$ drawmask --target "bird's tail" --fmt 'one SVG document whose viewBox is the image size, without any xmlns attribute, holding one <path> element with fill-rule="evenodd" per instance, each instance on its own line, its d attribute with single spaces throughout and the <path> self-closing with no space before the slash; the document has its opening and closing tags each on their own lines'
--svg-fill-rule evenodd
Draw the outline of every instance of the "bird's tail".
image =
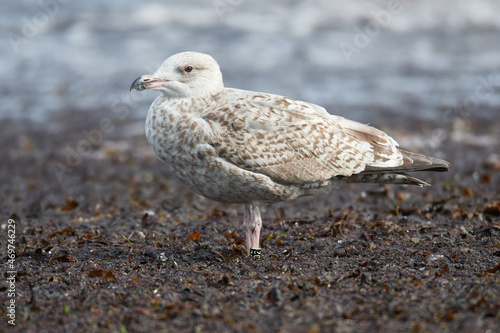
<svg viewBox="0 0 500 333">
<path fill-rule="evenodd" d="M 397 172 L 430 171 L 437 171 L 441 172 L 448 171 L 450 167 L 450 163 L 444 160 L 432 157 L 410 152 L 399 149 L 397 150 L 402 154 L 403 158 L 403 164 L 398 166 L 392 167 L 379 167 L 367 166 L 364 172 L 386 172 L 390 171 Z"/>
<path fill-rule="evenodd" d="M 424 171 L 436 171 L 441 172 L 448 171 L 450 167 L 450 163 L 444 160 L 419 154 L 408 152 L 403 150 L 399 150 L 403 156 L 403 164 L 395 167 L 379 167 L 367 166 L 365 170 L 358 174 L 347 177 L 346 182 L 351 183 L 374 183 L 397 184 L 408 184 L 422 186 L 430 186 L 430 184 L 409 175 L 405 172 Z"/>
<path fill-rule="evenodd" d="M 363 172 L 358 174 L 350 176 L 345 178 L 345 183 L 366 183 L 389 184 L 403 184 L 416 185 L 421 187 L 426 186 L 431 186 L 430 184 L 404 173 L 397 173 L 393 172 L 383 173 L 380 172 L 376 173 Z"/>
</svg>

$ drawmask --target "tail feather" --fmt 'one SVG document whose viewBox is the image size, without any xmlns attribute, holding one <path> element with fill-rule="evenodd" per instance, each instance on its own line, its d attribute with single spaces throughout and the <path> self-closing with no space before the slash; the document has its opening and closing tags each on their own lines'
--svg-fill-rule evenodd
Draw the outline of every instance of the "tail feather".
<svg viewBox="0 0 500 333">
<path fill-rule="evenodd" d="M 379 172 L 387 173 L 388 172 L 392 172 L 399 173 L 403 172 L 424 171 L 434 171 L 443 172 L 448 171 L 450 167 L 450 163 L 444 160 L 433 157 L 423 155 L 402 150 L 399 150 L 403 156 L 403 164 L 399 166 L 393 167 L 385 167 L 383 168 L 379 167 L 367 166 L 364 172 L 374 173 Z"/>
<path fill-rule="evenodd" d="M 419 179 L 411 176 L 404 173 L 379 173 L 381 172 L 373 173 L 367 173 L 363 172 L 363 173 L 358 174 L 347 177 L 344 179 L 345 183 L 368 183 L 391 184 L 401 184 L 416 185 L 422 187 L 427 186 L 431 186 L 430 184 Z"/>
<path fill-rule="evenodd" d="M 345 183 L 371 183 L 394 184 L 403 184 L 416 185 L 421 187 L 425 186 L 429 186 L 431 185 L 419 179 L 409 175 L 405 172 L 424 171 L 437 171 L 441 172 L 448 171 L 450 167 L 450 163 L 444 160 L 419 154 L 408 152 L 403 150 L 399 150 L 403 156 L 403 164 L 395 167 L 381 167 L 367 166 L 363 172 L 344 178 Z"/>
</svg>

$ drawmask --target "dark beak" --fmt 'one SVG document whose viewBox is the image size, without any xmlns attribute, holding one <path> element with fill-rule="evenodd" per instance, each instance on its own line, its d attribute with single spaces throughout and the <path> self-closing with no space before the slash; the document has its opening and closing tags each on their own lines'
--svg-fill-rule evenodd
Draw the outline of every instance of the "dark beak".
<svg viewBox="0 0 500 333">
<path fill-rule="evenodd" d="M 130 92 L 138 91 L 142 91 L 146 89 L 146 87 L 144 83 L 143 84 L 142 76 L 133 81 L 133 82 L 130 88 Z"/>
<path fill-rule="evenodd" d="M 163 87 L 169 80 L 162 79 L 158 79 L 154 74 L 146 74 L 136 79 L 132 84 L 130 88 L 130 92 L 137 91 L 142 91 L 146 89 L 157 89 Z"/>
</svg>

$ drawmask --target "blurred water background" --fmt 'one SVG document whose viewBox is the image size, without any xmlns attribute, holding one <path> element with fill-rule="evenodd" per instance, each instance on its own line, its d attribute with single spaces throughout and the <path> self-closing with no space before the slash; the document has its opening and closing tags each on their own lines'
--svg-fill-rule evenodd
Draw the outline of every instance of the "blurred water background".
<svg viewBox="0 0 500 333">
<path fill-rule="evenodd" d="M 154 71 L 163 60 L 174 53 L 190 50 L 211 54 L 221 65 L 226 86 L 280 94 L 326 106 L 330 112 L 371 123 L 383 114 L 393 117 L 408 116 L 440 121 L 460 117 L 482 117 L 494 120 L 500 109 L 500 0 L 456 1 L 452 0 L 388 1 L 277 1 L 207 0 L 183 1 L 89 0 L 84 2 L 66 0 L 2 1 L 0 15 L 0 99 L 0 119 L 28 119 L 56 132 L 61 124 L 53 119 L 71 119 L 71 113 L 108 114 L 132 121 L 144 120 L 149 106 L 158 93 L 151 91 L 131 95 L 127 89 L 136 77 Z M 465 104 L 466 111 L 461 112 L 456 107 Z"/>
</svg>

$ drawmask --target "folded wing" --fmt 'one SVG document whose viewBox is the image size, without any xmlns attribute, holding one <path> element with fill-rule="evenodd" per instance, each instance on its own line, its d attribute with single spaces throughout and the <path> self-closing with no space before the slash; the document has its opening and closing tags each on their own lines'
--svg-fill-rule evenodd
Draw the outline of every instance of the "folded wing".
<svg viewBox="0 0 500 333">
<path fill-rule="evenodd" d="M 397 147 L 397 143 L 389 136 L 373 127 L 328 114 L 325 109 L 313 104 L 303 102 L 280 96 L 232 89 L 227 89 L 229 107 L 223 112 L 214 112 L 206 114 L 204 118 L 215 128 L 211 144 L 216 150 L 219 157 L 243 169 L 269 176 L 273 181 L 283 184 L 301 184 L 329 179 L 336 176 L 349 176 L 363 172 L 368 168 L 378 169 L 395 168 L 404 164 L 404 157 Z"/>
</svg>

